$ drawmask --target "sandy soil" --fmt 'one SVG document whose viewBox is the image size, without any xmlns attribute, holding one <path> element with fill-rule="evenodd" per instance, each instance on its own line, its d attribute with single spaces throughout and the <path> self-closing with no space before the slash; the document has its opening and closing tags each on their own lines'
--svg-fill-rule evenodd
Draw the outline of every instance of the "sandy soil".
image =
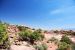
<svg viewBox="0 0 75 50">
<path fill-rule="evenodd" d="M 51 39 L 53 37 L 54 37 L 59 40 L 61 40 L 61 39 L 63 35 L 64 34 L 45 34 L 45 36 L 46 40 Z M 54 43 L 53 42 L 51 43 L 46 44 L 48 45 L 48 50 L 55 50 L 59 47 Z M 75 44 L 75 37 L 71 36 L 67 36 L 72 40 Z"/>
<path fill-rule="evenodd" d="M 11 45 L 10 50 L 36 50 L 34 48 L 25 46 L 21 46 L 15 45 Z"/>
<path fill-rule="evenodd" d="M 52 39 L 50 38 L 54 37 L 59 40 L 61 39 L 62 35 L 60 34 L 45 34 L 45 38 L 48 39 Z"/>
</svg>

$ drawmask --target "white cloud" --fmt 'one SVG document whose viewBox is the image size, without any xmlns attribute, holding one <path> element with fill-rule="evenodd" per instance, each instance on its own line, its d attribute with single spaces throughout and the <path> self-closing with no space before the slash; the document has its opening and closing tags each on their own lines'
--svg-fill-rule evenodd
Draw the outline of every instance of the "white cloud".
<svg viewBox="0 0 75 50">
<path fill-rule="evenodd" d="M 49 13 L 51 14 L 58 14 L 64 11 L 60 9 L 56 9 L 58 10 L 53 10 L 53 11 Z"/>
<path fill-rule="evenodd" d="M 69 6 L 71 7 L 61 8 L 57 9 L 50 12 L 50 14 L 54 15 L 55 14 L 66 13 L 75 13 L 75 6 Z"/>
</svg>

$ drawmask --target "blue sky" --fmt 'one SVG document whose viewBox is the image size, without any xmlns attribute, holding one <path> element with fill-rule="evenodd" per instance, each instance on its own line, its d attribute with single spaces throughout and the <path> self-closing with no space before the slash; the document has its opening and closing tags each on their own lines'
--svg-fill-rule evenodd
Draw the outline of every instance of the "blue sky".
<svg viewBox="0 0 75 50">
<path fill-rule="evenodd" d="M 34 28 L 50 29 L 64 29 L 71 28 L 75 28 L 75 0 L 0 0 L 0 20 L 7 22 L 11 24 L 15 24 L 24 25 Z"/>
</svg>

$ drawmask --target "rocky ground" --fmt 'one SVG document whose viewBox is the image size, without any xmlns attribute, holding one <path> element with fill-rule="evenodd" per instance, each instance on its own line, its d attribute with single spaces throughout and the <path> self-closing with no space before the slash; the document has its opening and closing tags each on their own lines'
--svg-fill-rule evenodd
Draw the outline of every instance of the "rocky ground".
<svg viewBox="0 0 75 50">
<path fill-rule="evenodd" d="M 35 50 L 33 47 L 26 42 L 24 41 L 18 41 L 18 34 L 16 34 L 20 32 L 19 31 L 17 27 L 13 25 L 9 25 L 11 26 L 8 26 L 7 30 L 8 32 L 9 38 L 10 44 L 11 42 L 10 50 Z"/>
<path fill-rule="evenodd" d="M 17 34 L 19 31 L 17 27 L 13 25 L 10 25 L 7 30 L 8 31 L 10 43 L 11 43 L 10 50 L 35 50 L 32 45 L 31 45 L 24 41 L 18 41 L 17 38 L 18 40 L 18 35 Z M 54 37 L 59 40 L 60 40 L 63 35 L 64 34 L 57 34 L 50 32 L 52 33 L 44 33 L 45 37 L 45 40 L 44 38 L 43 43 L 47 44 L 48 48 L 47 50 L 55 50 L 59 47 L 53 42 L 51 43 L 47 43 L 47 39 L 48 40 L 53 37 Z M 75 37 L 71 36 L 67 36 L 71 38 L 70 39 L 74 42 L 75 42 Z"/>
</svg>

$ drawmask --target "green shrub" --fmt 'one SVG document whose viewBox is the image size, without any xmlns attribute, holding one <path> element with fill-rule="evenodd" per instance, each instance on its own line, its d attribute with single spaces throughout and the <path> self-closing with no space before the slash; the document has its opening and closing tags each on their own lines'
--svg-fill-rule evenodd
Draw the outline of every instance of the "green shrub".
<svg viewBox="0 0 75 50">
<path fill-rule="evenodd" d="M 48 48 L 46 44 L 42 44 L 34 46 L 36 50 L 47 50 L 47 48 Z"/>
<path fill-rule="evenodd" d="M 43 45 L 36 45 L 35 48 L 37 50 L 43 50 L 45 49 L 41 46 Z"/>
<path fill-rule="evenodd" d="M 72 48 L 71 47 L 72 41 L 65 35 L 64 37 L 63 35 L 60 41 L 60 44 L 58 46 L 58 50 L 71 50 Z"/>
<path fill-rule="evenodd" d="M 17 24 L 17 28 L 21 31 L 24 31 L 30 28 L 23 26 L 18 26 Z"/>
<path fill-rule="evenodd" d="M 48 46 L 46 44 L 42 44 L 42 45 L 44 49 L 45 50 L 47 50 Z"/>
<path fill-rule="evenodd" d="M 6 26 L 2 23 L 0 23 L 0 46 L 1 48 L 5 48 L 8 47 L 8 35 L 6 31 Z"/>
<path fill-rule="evenodd" d="M 72 50 L 75 50 L 75 44 L 72 44 Z"/>
<path fill-rule="evenodd" d="M 34 41 L 43 40 L 44 37 L 45 36 L 40 33 L 36 31 L 35 31 L 31 34 L 30 39 L 30 41 L 33 45 Z"/>
<path fill-rule="evenodd" d="M 19 33 L 19 35 L 20 39 L 23 40 L 30 40 L 30 35 L 31 37 L 32 32 L 28 30 L 26 30 Z"/>
<path fill-rule="evenodd" d="M 39 33 L 42 33 L 42 30 L 40 29 L 35 30 Z"/>
<path fill-rule="evenodd" d="M 19 33 L 20 39 L 29 41 L 31 44 L 34 44 L 34 41 L 41 40 L 43 40 L 44 36 L 45 35 L 43 35 L 37 31 L 32 32 L 27 30 L 25 31 L 21 31 L 23 32 Z"/>
<path fill-rule="evenodd" d="M 58 33 L 60 31 L 56 30 L 55 29 L 54 33 Z"/>
<path fill-rule="evenodd" d="M 53 42 L 57 40 L 55 37 L 51 37 L 53 38 L 50 39 L 48 40 Z"/>
<path fill-rule="evenodd" d="M 70 45 L 65 42 L 61 42 L 59 45 L 57 50 L 66 50 L 70 49 Z"/>
<path fill-rule="evenodd" d="M 60 41 L 62 42 L 66 42 L 67 44 L 71 44 L 72 42 L 66 35 L 64 37 L 63 35 Z"/>
<path fill-rule="evenodd" d="M 75 32 L 74 32 L 71 34 L 75 36 Z"/>
</svg>

